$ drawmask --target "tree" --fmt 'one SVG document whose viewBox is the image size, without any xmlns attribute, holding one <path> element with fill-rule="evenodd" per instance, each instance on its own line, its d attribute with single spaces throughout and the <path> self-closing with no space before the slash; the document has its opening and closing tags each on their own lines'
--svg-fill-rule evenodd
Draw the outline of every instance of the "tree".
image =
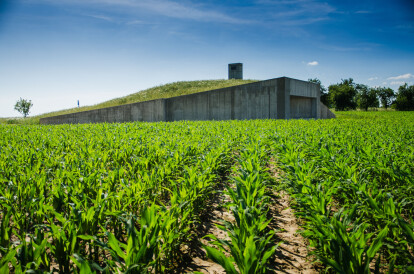
<svg viewBox="0 0 414 274">
<path fill-rule="evenodd" d="M 357 97 L 358 108 L 366 110 L 367 111 L 369 107 L 379 107 L 379 101 L 378 99 L 376 90 L 365 85 L 356 85 L 356 88 L 358 92 Z"/>
<path fill-rule="evenodd" d="M 348 79 L 342 79 L 342 83 L 335 84 L 328 87 L 329 92 L 329 96 L 333 105 L 334 105 L 335 109 L 340 111 L 343 110 L 356 109 L 357 104 L 356 101 L 356 97 L 357 93 L 356 84 L 354 83 L 352 77 Z"/>
<path fill-rule="evenodd" d="M 321 81 L 317 78 L 311 79 L 311 78 L 307 80 L 310 82 L 315 83 L 320 85 L 320 93 L 321 91 L 320 97 L 320 101 L 325 105 L 330 108 L 332 105 L 329 95 L 325 86 L 321 84 Z"/>
<path fill-rule="evenodd" d="M 30 109 L 33 105 L 31 101 L 32 100 L 27 100 L 20 98 L 16 103 L 14 107 L 14 109 L 21 113 L 24 117 L 27 117 L 30 111 Z"/>
<path fill-rule="evenodd" d="M 386 110 L 392 103 L 392 101 L 395 95 L 394 90 L 390 88 L 380 87 L 376 87 L 375 90 L 380 100 L 382 107 L 384 107 Z"/>
<path fill-rule="evenodd" d="M 397 96 L 396 97 L 395 106 L 397 110 L 404 110 L 402 111 L 409 110 L 414 110 L 414 85 L 408 86 L 407 83 L 404 85 L 399 87 Z"/>
</svg>

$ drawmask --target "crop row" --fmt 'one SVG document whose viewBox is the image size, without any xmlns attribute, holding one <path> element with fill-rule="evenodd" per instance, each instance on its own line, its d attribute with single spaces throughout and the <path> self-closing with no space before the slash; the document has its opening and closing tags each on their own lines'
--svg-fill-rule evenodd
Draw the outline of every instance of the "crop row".
<svg viewBox="0 0 414 274">
<path fill-rule="evenodd" d="M 194 223 L 198 222 L 204 203 L 214 191 L 214 187 L 228 168 L 230 142 L 213 138 L 204 139 L 206 129 L 188 128 L 183 124 L 171 128 L 133 125 L 129 124 L 118 127 L 112 125 L 23 128 L 11 127 L 2 129 L 1 190 L 1 271 L 5 273 L 10 266 L 16 272 L 28 270 L 70 272 L 86 270 L 113 272 L 118 270 L 133 273 L 148 271 L 162 272 L 174 268 L 179 261 L 181 249 L 192 240 Z"/>
<path fill-rule="evenodd" d="M 235 167 L 235 172 L 231 179 L 235 186 L 230 185 L 227 189 L 227 193 L 231 200 L 227 205 L 234 218 L 234 223 L 227 221 L 223 221 L 223 224 L 218 226 L 219 228 L 227 233 L 229 240 L 220 239 L 214 235 L 207 235 L 212 239 L 216 249 L 209 246 L 204 246 L 207 252 L 208 257 L 223 267 L 227 273 L 267 273 L 270 269 L 270 259 L 274 254 L 278 246 L 274 235 L 275 231 L 268 228 L 271 219 L 268 218 L 270 198 L 268 194 L 271 185 L 269 175 L 267 171 L 266 166 L 270 156 L 269 150 L 266 145 L 262 145 L 260 136 L 249 136 L 251 145 L 241 149 L 240 154 L 237 158 L 238 163 Z M 229 252 L 230 256 L 227 258 L 224 252 Z"/>
<path fill-rule="evenodd" d="M 183 255 L 198 239 L 197 226 L 202 222 L 206 206 L 224 180 L 228 181 L 227 195 L 232 199 L 227 208 L 235 218 L 235 223 L 224 222 L 220 228 L 227 232 L 229 240 L 222 240 L 210 235 L 212 245 L 205 246 L 208 255 L 231 272 L 254 273 L 267 271 L 278 242 L 269 226 L 269 175 L 266 168 L 271 157 L 284 173 L 283 186 L 293 198 L 296 214 L 303 222 L 303 235 L 309 239 L 315 258 L 334 271 L 341 273 L 367 273 L 371 271 L 411 271 L 414 263 L 414 223 L 412 219 L 414 206 L 414 115 L 409 113 L 383 113 L 361 114 L 355 112 L 351 118 L 321 121 L 258 121 L 145 123 L 45 126 L 0 126 L 0 272 L 107 272 L 168 272 L 183 264 Z"/>
<path fill-rule="evenodd" d="M 392 119 L 339 121 L 315 124 L 311 128 L 304 122 L 297 122 L 293 128 L 291 124 L 284 128 L 289 134 L 275 134 L 273 147 L 281 168 L 285 170 L 289 192 L 296 202 L 296 212 L 304 221 L 304 234 L 315 249 L 314 253 L 319 260 L 339 273 L 363 273 L 393 271 L 409 272 L 414 270 L 414 232 L 413 220 L 414 198 L 414 126 L 411 114 Z"/>
</svg>

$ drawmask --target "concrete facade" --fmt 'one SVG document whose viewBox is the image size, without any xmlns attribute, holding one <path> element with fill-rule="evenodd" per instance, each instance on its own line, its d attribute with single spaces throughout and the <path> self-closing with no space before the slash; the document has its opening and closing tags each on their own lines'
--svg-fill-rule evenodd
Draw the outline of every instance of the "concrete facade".
<svg viewBox="0 0 414 274">
<path fill-rule="evenodd" d="M 243 79 L 243 64 L 241 63 L 233 63 L 228 65 L 228 79 Z"/>
<path fill-rule="evenodd" d="M 314 119 L 335 118 L 334 114 L 320 102 L 320 88 L 318 84 L 293 79 L 285 77 L 273 79 L 236 86 L 187 95 L 165 99 L 161 99 L 118 106 L 39 119 L 41 124 L 60 124 L 116 122 L 144 121 L 149 122 L 191 120 L 221 120 L 270 119 Z"/>
</svg>

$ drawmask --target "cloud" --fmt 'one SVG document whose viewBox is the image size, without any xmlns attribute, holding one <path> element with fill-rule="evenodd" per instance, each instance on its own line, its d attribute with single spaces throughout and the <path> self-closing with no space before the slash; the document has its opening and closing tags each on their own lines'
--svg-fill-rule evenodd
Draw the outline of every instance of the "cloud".
<svg viewBox="0 0 414 274">
<path fill-rule="evenodd" d="M 131 20 L 133 21 L 129 21 L 125 24 L 130 25 L 156 25 L 156 23 L 148 22 L 140 20 Z"/>
<path fill-rule="evenodd" d="M 367 80 L 371 81 L 376 80 L 379 78 L 377 77 L 372 77 Z"/>
<path fill-rule="evenodd" d="M 328 4 L 310 0 L 291 0 L 287 1 L 263 0 L 258 0 L 254 3 L 262 5 L 270 11 L 269 15 L 274 19 L 274 23 L 280 25 L 289 27 L 310 25 L 318 22 L 330 20 L 330 15 L 335 12 L 336 12 L 335 8 Z"/>
<path fill-rule="evenodd" d="M 242 18 L 238 18 L 212 8 L 207 8 L 204 6 L 197 5 L 189 1 L 182 2 L 169 0 L 81 0 L 63 0 L 58 2 L 54 0 L 40 0 L 55 4 L 66 4 L 71 5 L 75 4 L 88 5 L 93 5 L 101 7 L 105 5 L 126 10 L 131 13 L 140 13 L 144 11 L 172 18 L 181 19 L 185 19 L 204 22 L 214 22 L 236 24 L 250 24 L 255 22 Z"/>
<path fill-rule="evenodd" d="M 310 66 L 317 66 L 319 63 L 316 61 L 311 61 L 313 62 L 308 62 L 307 65 Z"/>
<path fill-rule="evenodd" d="M 111 22 L 114 20 L 110 17 L 102 15 L 91 15 L 87 14 L 89 15 L 84 15 L 86 16 L 97 19 L 106 21 Z"/>
<path fill-rule="evenodd" d="M 400 86 L 406 84 L 406 82 L 402 81 L 394 81 L 390 82 L 390 85 L 396 85 Z"/>
<path fill-rule="evenodd" d="M 386 78 L 389 80 L 396 80 L 407 79 L 414 78 L 414 75 L 413 75 L 409 73 L 401 75 L 398 76 Z"/>
<path fill-rule="evenodd" d="M 329 20 L 329 17 L 321 17 L 317 18 L 308 18 L 293 20 L 288 20 L 282 23 L 283 25 L 288 26 L 296 26 L 307 25 L 322 21 Z"/>
<path fill-rule="evenodd" d="M 369 14 L 374 13 L 372 11 L 364 10 L 359 10 L 354 13 L 359 14 Z"/>
<path fill-rule="evenodd" d="M 133 7 L 142 8 L 155 13 L 165 16 L 180 19 L 188 19 L 197 21 L 212 22 L 217 22 L 237 24 L 242 24 L 251 23 L 250 21 L 238 18 L 233 17 L 224 13 L 218 11 L 206 9 L 203 9 L 195 5 L 188 3 L 185 5 L 181 3 L 167 0 L 150 0 L 145 1 L 121 1 Z M 120 2 L 111 0 L 105 0 L 113 4 L 117 4 Z"/>
</svg>

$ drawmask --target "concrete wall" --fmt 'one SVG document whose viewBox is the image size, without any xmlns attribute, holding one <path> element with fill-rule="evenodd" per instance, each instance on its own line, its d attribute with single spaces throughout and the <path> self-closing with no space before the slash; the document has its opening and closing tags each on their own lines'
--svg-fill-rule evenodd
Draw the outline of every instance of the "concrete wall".
<svg viewBox="0 0 414 274">
<path fill-rule="evenodd" d="M 41 124 L 86 123 L 143 121 L 151 122 L 166 121 L 193 120 L 270 119 L 297 119 L 301 118 L 308 119 L 331 118 L 329 109 L 321 107 L 319 85 L 303 81 L 282 77 L 274 79 L 236 86 L 176 97 L 143 102 L 124 105 L 39 119 Z"/>
<path fill-rule="evenodd" d="M 310 119 L 316 116 L 316 102 L 315 104 L 316 99 L 307 97 L 294 96 L 290 96 L 290 118 L 293 119 L 300 119 L 298 118 Z"/>
<path fill-rule="evenodd" d="M 105 122 L 112 123 L 116 122 L 139 121 L 146 121 L 150 122 L 165 121 L 164 103 L 164 99 L 158 99 L 160 100 L 155 100 L 137 103 L 123 105 L 87 111 L 50 117 L 40 119 L 40 124 L 66 124 L 89 123 L 101 123 Z"/>
<path fill-rule="evenodd" d="M 336 118 L 336 115 L 332 112 L 329 110 L 329 108 L 322 103 L 320 103 L 320 117 L 323 119 L 331 119 Z"/>
<path fill-rule="evenodd" d="M 236 119 L 240 120 L 247 119 L 266 119 L 270 118 L 277 119 L 277 115 L 276 80 L 269 80 L 260 82 L 220 89 L 166 99 L 166 121 L 191 120 L 227 120 Z"/>
</svg>

